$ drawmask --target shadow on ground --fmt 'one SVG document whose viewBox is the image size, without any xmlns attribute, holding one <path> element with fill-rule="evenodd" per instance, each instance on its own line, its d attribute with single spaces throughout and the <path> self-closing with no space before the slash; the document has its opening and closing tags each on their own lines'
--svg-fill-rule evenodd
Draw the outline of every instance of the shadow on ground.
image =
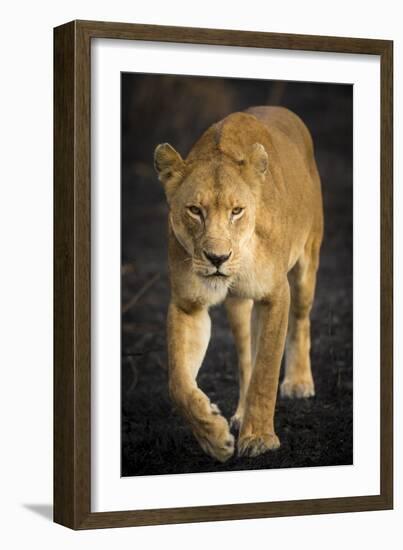
<svg viewBox="0 0 403 550">
<path fill-rule="evenodd" d="M 49 521 L 53 521 L 53 506 L 50 504 L 24 504 L 23 507 L 29 510 L 45 519 Z"/>
</svg>

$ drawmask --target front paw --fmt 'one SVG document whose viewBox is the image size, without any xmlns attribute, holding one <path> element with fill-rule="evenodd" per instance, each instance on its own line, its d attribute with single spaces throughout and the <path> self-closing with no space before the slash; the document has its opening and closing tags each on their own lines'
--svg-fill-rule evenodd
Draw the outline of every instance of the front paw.
<svg viewBox="0 0 403 550">
<path fill-rule="evenodd" d="M 280 443 L 279 439 L 275 433 L 268 433 L 264 434 L 250 434 L 245 436 L 241 435 L 238 441 L 238 455 L 248 457 L 255 457 L 262 454 L 268 452 L 266 451 L 274 450 L 280 447 Z"/>
<path fill-rule="evenodd" d="M 304 379 L 291 379 L 285 378 L 282 383 L 280 387 L 280 393 L 282 397 L 291 398 L 306 398 L 313 397 L 315 394 L 314 383 L 312 377 Z"/>
<path fill-rule="evenodd" d="M 235 441 L 234 436 L 230 433 L 227 421 L 220 415 L 214 412 L 212 413 L 214 418 L 207 419 L 203 425 L 193 426 L 193 432 L 202 449 L 203 449 L 205 453 L 222 463 L 227 461 L 234 453 L 235 447 Z"/>
<path fill-rule="evenodd" d="M 234 437 L 230 432 L 228 422 L 221 414 L 217 406 L 209 401 L 209 400 L 201 391 L 196 391 L 193 395 L 193 405 L 191 414 L 188 417 L 190 421 L 193 434 L 206 454 L 221 462 L 225 462 L 234 454 L 235 446 L 235 441 Z"/>
</svg>

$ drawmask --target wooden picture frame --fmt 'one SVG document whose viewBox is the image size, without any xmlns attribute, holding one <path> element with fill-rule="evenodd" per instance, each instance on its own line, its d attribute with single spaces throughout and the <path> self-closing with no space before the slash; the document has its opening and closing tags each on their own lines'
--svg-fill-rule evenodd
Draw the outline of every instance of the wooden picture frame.
<svg viewBox="0 0 403 550">
<path fill-rule="evenodd" d="M 393 305 L 392 181 L 393 137 L 393 42 L 382 40 L 284 34 L 83 21 L 73 21 L 54 29 L 54 282 L 54 521 L 73 529 L 81 529 L 240 519 L 390 509 L 393 505 L 393 389 L 392 385 Z M 381 311 L 381 423 L 380 493 L 375 495 L 337 498 L 160 509 L 101 512 L 91 513 L 90 491 L 91 467 L 90 444 L 91 425 L 90 360 L 91 352 L 90 231 L 91 209 L 90 182 L 90 123 L 91 41 L 95 38 L 106 38 L 230 46 L 363 54 L 380 56 L 381 70 Z"/>
</svg>

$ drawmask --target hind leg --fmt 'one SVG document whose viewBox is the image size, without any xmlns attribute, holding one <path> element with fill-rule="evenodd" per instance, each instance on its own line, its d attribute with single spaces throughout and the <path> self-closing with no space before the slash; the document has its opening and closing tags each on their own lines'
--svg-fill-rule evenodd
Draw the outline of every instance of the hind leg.
<svg viewBox="0 0 403 550">
<path fill-rule="evenodd" d="M 235 428 L 239 429 L 243 418 L 247 391 L 251 375 L 252 368 L 251 347 L 251 313 L 253 304 L 252 300 L 235 298 L 231 297 L 226 299 L 225 303 L 227 314 L 231 329 L 233 333 L 238 356 L 239 378 L 239 396 L 237 408 L 231 420 L 231 425 Z"/>
<path fill-rule="evenodd" d="M 291 293 L 291 299 L 288 330 L 286 344 L 285 375 L 280 390 L 282 397 L 299 398 L 306 398 L 315 395 L 314 383 L 311 370 L 310 353 L 310 314 L 314 297 L 317 270 L 319 261 L 319 247 L 317 243 L 313 243 L 306 247 L 302 256 L 289 274 L 289 278 Z"/>
</svg>

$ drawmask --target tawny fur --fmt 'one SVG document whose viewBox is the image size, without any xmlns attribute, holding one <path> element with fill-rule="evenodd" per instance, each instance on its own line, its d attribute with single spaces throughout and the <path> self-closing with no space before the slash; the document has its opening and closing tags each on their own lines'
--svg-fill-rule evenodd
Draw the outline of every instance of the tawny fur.
<svg viewBox="0 0 403 550">
<path fill-rule="evenodd" d="M 310 362 L 310 312 L 313 301 L 323 227 L 321 187 L 309 130 L 294 113 L 280 107 L 253 107 L 242 113 L 234 113 L 209 128 L 196 143 L 185 160 L 168 144 L 159 145 L 155 151 L 155 167 L 165 190 L 169 208 L 169 263 L 171 286 L 171 300 L 168 315 L 169 388 L 171 397 L 189 424 L 194 435 L 205 452 L 223 462 L 234 454 L 235 441 L 228 424 L 217 408 L 197 386 L 196 377 L 203 360 L 210 337 L 209 306 L 225 302 L 238 353 L 240 377 L 239 403 L 231 422 L 240 429 L 237 445 L 239 455 L 256 456 L 280 445 L 273 424 L 281 360 L 286 346 L 285 376 L 280 389 L 284 397 L 309 397 L 315 394 Z M 213 254 L 227 259 L 217 269 L 208 257 Z"/>
</svg>

